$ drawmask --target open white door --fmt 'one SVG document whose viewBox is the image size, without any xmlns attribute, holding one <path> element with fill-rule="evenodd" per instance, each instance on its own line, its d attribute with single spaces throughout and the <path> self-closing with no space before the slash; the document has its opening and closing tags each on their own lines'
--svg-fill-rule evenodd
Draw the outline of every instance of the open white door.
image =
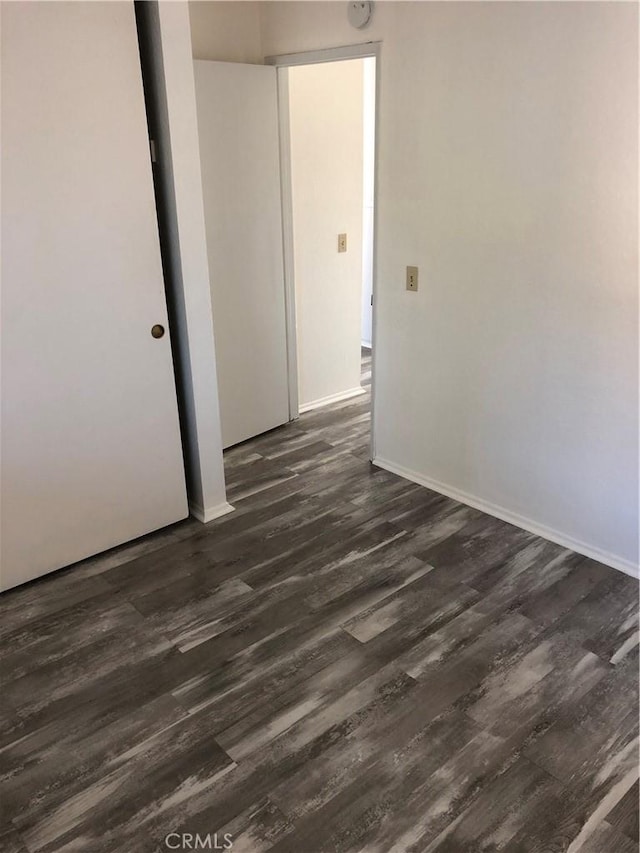
<svg viewBox="0 0 640 853">
<path fill-rule="evenodd" d="M 1 588 L 6 589 L 183 518 L 188 514 L 169 334 L 154 339 L 150 329 L 167 321 L 133 2 L 57 3 L 1 3 L 2 137 L 2 489 Z"/>
<path fill-rule="evenodd" d="M 195 61 L 195 75 L 200 149 L 223 443 L 225 448 L 282 424 L 289 418 L 286 330 L 276 71 L 273 67 L 204 61 Z"/>
</svg>

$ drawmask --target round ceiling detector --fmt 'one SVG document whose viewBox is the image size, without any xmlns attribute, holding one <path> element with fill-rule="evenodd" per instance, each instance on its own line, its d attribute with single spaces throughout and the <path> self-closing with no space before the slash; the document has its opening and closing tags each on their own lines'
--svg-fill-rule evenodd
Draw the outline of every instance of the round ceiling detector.
<svg viewBox="0 0 640 853">
<path fill-rule="evenodd" d="M 348 2 L 348 19 L 350 24 L 354 27 L 359 29 L 364 27 L 369 22 L 372 11 L 372 3 L 361 0 L 357 2 Z"/>
</svg>

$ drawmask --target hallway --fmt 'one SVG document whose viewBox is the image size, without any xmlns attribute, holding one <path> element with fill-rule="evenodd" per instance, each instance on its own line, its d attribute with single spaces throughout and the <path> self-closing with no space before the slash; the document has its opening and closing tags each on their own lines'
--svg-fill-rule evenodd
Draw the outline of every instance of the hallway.
<svg viewBox="0 0 640 853">
<path fill-rule="evenodd" d="M 234 851 L 434 851 L 446 853 L 493 849 L 518 853 L 566 849 L 592 816 L 594 826 L 570 850 L 592 853 L 637 851 L 637 784 L 634 776 L 637 729 L 637 584 L 629 577 L 388 473 L 368 463 L 369 393 L 304 415 L 297 421 L 227 451 L 225 462 L 232 513 L 204 527 L 191 520 L 8 593 L 2 599 L 2 849 L 11 853 L 67 851 L 162 851 L 167 833 L 231 834 Z"/>
<path fill-rule="evenodd" d="M 369 459 L 371 364 L 371 352 L 362 348 L 361 384 L 366 391 L 363 395 L 304 414 L 298 420 L 225 451 L 225 477 L 227 485 L 227 499 L 238 509 L 238 503 L 248 497 L 328 465 L 337 472 L 342 470 L 341 463 L 348 469 L 354 458 L 364 462 Z"/>
</svg>

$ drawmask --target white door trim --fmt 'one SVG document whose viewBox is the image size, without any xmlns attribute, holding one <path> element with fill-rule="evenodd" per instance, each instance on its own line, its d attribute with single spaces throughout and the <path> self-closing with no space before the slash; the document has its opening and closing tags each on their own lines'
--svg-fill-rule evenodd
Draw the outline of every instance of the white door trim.
<svg viewBox="0 0 640 853">
<path fill-rule="evenodd" d="M 288 67 L 277 68 L 277 87 L 279 134 L 282 215 L 284 283 L 285 291 L 286 337 L 289 404 L 289 419 L 294 420 L 299 417 L 297 345 L 295 294 L 295 276 L 293 230 L 293 204 L 292 199 L 289 88 Z"/>
<path fill-rule="evenodd" d="M 369 42 L 357 44 L 281 55 L 265 57 L 264 64 L 280 67 L 289 67 L 297 65 L 305 65 L 344 60 L 372 57 L 378 58 L 381 42 Z"/>
<path fill-rule="evenodd" d="M 375 391 L 377 340 L 377 243 L 378 235 L 379 109 L 381 42 L 369 42 L 340 47 L 267 57 L 264 63 L 277 67 L 282 196 L 283 245 L 287 334 L 287 343 L 290 419 L 299 417 L 296 326 L 295 317 L 295 288 L 293 242 L 293 210 L 291 186 L 291 164 L 288 73 L 288 67 L 371 57 L 376 59 L 374 177 L 374 251 L 372 275 L 373 308 L 372 313 L 372 357 L 370 459 L 374 459 L 376 454 L 375 439 Z"/>
</svg>

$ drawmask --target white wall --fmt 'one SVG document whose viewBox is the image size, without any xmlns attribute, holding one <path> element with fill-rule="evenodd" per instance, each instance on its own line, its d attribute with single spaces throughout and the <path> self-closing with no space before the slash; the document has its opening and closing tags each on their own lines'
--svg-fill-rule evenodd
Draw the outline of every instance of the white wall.
<svg viewBox="0 0 640 853">
<path fill-rule="evenodd" d="M 269 55 L 381 39 L 377 256 L 376 455 L 384 464 L 483 506 L 631 572 L 638 565 L 637 127 L 638 7 L 627 3 L 376 3 L 371 25 L 363 32 L 349 28 L 343 3 L 269 2 L 261 5 L 263 53 Z M 404 289 L 405 265 L 420 266 L 420 291 L 411 294 Z"/>
<path fill-rule="evenodd" d="M 174 309 L 174 335 L 177 346 L 177 363 L 182 391 L 183 417 L 183 439 L 186 443 L 187 479 L 191 512 L 203 521 L 209 521 L 231 509 L 226 502 L 214 340 L 211 306 L 196 110 L 195 91 L 188 7 L 186 3 L 170 2 L 146 2 L 140 6 L 152 47 L 150 66 L 154 95 L 163 201 L 161 220 L 169 250 L 168 274 L 171 281 L 171 297 Z"/>
<path fill-rule="evenodd" d="M 252 63 L 262 63 L 260 39 L 260 3 L 247 0 L 240 2 L 229 2 L 225 0 L 192 0 L 188 3 L 194 59 Z"/>
<path fill-rule="evenodd" d="M 359 389 L 362 273 L 363 165 L 363 59 L 289 68 L 289 87 L 296 313 L 299 401 L 301 410 L 320 401 Z M 338 233 L 347 233 L 347 253 L 337 253 Z"/>
<path fill-rule="evenodd" d="M 372 344 L 372 305 L 373 283 L 374 225 L 375 149 L 375 131 L 376 65 L 375 58 L 371 57 L 363 60 L 363 192 L 362 287 L 361 320 L 361 344 L 370 348 Z"/>
</svg>

